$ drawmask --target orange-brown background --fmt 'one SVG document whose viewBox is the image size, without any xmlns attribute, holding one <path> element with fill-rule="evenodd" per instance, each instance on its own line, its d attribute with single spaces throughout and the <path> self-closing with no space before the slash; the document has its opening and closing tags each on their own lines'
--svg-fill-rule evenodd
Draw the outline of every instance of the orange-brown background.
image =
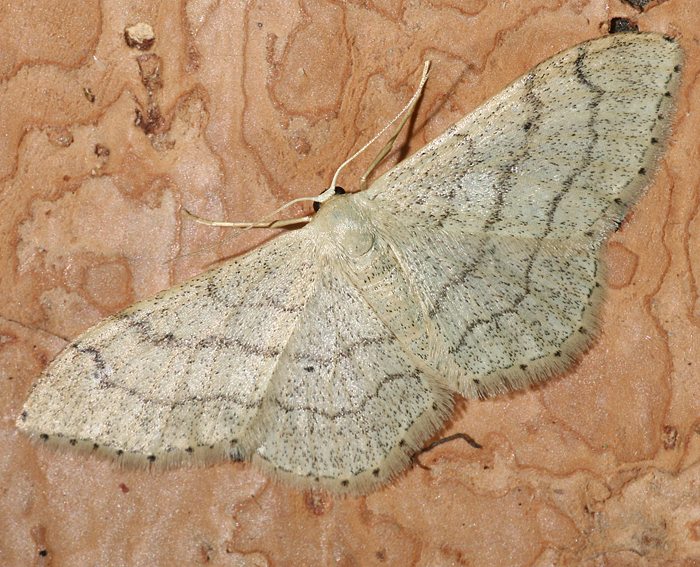
<svg viewBox="0 0 700 567">
<path fill-rule="evenodd" d="M 587 565 L 700 565 L 700 341 L 698 289 L 700 274 L 700 87 L 700 7 L 695 0 L 654 1 L 642 14 L 617 0 L 435 1 L 366 0 L 354 2 L 299 0 L 289 2 L 88 0 L 0 2 L 0 551 L 0 565 L 111 566 L 198 565 Z M 434 61 L 432 76 L 404 153 L 411 153 L 539 61 L 578 42 L 605 33 L 611 16 L 633 17 L 642 28 L 678 36 L 687 54 L 675 132 L 652 187 L 607 247 L 612 291 L 603 313 L 602 336 L 572 371 L 540 388 L 487 401 L 464 402 L 444 433 L 467 431 L 485 446 L 478 451 L 456 441 L 421 457 L 430 470 L 414 467 L 389 487 L 364 498 L 337 499 L 275 485 L 247 464 L 230 464 L 165 472 L 119 470 L 108 462 L 34 446 L 14 430 L 13 422 L 34 379 L 65 343 L 99 319 L 271 236 L 260 231 L 239 237 L 182 219 L 182 207 L 212 218 L 255 219 L 293 197 L 321 193 L 339 163 L 393 117 L 413 91 L 423 59 Z M 148 53 L 126 46 L 123 28 L 140 21 L 152 24 L 157 40 Z M 343 175 L 340 183 L 352 191 L 371 151 Z"/>
</svg>

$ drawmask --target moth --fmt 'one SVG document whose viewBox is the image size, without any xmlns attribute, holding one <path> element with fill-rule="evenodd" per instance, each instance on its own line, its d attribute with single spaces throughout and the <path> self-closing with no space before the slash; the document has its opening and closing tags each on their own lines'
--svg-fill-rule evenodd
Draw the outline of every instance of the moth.
<svg viewBox="0 0 700 567">
<path fill-rule="evenodd" d="M 173 466 L 189 462 L 251 460 L 275 477 L 303 488 L 318 487 L 337 493 L 364 494 L 389 481 L 409 465 L 413 454 L 447 422 L 456 395 L 477 399 L 528 386 L 564 371 L 591 342 L 604 289 L 599 253 L 606 237 L 643 193 L 668 135 L 683 56 L 674 39 L 651 33 L 625 33 L 584 42 L 540 64 L 405 161 L 378 178 L 366 191 L 327 197 L 307 225 L 104 320 L 73 341 L 50 364 L 32 390 L 16 425 L 37 440 L 110 456 L 125 464 Z"/>
</svg>

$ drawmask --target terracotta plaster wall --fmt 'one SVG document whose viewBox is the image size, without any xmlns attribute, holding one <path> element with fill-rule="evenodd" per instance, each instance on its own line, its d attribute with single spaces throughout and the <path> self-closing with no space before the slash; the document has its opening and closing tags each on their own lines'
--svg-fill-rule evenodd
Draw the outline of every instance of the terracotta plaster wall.
<svg viewBox="0 0 700 567">
<path fill-rule="evenodd" d="M 697 283 L 700 278 L 700 7 L 695 0 L 656 1 L 641 12 L 617 0 L 534 0 L 489 3 L 485 0 L 250 1 L 1 1 L 0 5 L 0 566 L 322 565 L 617 566 L 700 565 L 700 306 Z M 256 219 L 293 197 L 319 194 L 330 181 L 335 167 L 393 117 L 412 93 L 423 60 L 433 60 L 433 73 L 409 136 L 382 168 L 413 152 L 539 61 L 580 41 L 604 34 L 613 16 L 632 17 L 640 27 L 677 36 L 687 55 L 674 135 L 652 187 L 607 246 L 610 290 L 599 340 L 570 372 L 536 389 L 485 401 L 463 402 L 443 434 L 466 431 L 483 444 L 481 451 L 459 442 L 447 443 L 420 458 L 427 468 L 414 467 L 390 486 L 366 497 L 339 499 L 276 485 L 246 463 L 167 471 L 120 470 L 108 462 L 34 446 L 14 429 L 13 422 L 36 376 L 65 344 L 99 319 L 272 236 L 264 231 L 239 236 L 182 219 L 183 207 L 210 218 Z M 148 52 L 126 46 L 123 29 L 138 22 L 150 23 L 157 39 Z M 370 151 L 344 172 L 340 183 L 352 191 L 372 156 Z"/>
</svg>

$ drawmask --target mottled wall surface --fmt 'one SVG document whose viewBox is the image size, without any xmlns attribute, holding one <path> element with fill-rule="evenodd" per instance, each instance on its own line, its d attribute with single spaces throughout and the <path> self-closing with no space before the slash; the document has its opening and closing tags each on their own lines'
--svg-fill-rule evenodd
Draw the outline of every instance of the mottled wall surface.
<svg viewBox="0 0 700 567">
<path fill-rule="evenodd" d="M 617 0 L 442 1 L 422 2 L 143 2 L 142 1 L 0 3 L 0 565 L 510 565 L 693 565 L 700 561 L 700 309 L 697 282 L 700 277 L 700 88 L 700 11 L 693 0 L 652 1 L 642 13 Z M 633 17 L 642 29 L 677 36 L 687 55 L 674 135 L 651 188 L 607 246 L 611 292 L 603 313 L 602 335 L 573 371 L 536 389 L 486 401 L 464 402 L 443 435 L 465 430 L 484 445 L 480 451 L 458 441 L 440 446 L 389 487 L 367 497 L 340 499 L 276 486 L 247 464 L 230 464 L 165 472 L 120 470 L 107 462 L 34 446 L 14 430 L 14 420 L 35 378 L 66 342 L 103 317 L 271 237 L 269 232 L 234 233 L 195 224 L 181 215 L 183 207 L 209 218 L 256 219 L 293 197 L 319 194 L 328 184 L 336 167 L 400 110 L 413 91 L 423 59 L 435 63 L 426 93 L 405 144 L 389 157 L 382 170 L 418 148 L 539 61 L 582 40 L 605 34 L 610 18 Z M 126 44 L 124 29 L 141 21 L 152 25 L 156 40 L 147 51 Z M 373 156 L 370 151 L 344 172 L 340 183 L 350 191 Z"/>
</svg>

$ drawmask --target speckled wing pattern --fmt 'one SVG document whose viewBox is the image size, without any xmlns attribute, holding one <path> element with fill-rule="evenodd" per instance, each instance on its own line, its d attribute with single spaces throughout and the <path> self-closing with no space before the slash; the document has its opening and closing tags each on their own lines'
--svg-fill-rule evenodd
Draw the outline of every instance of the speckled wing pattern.
<svg viewBox="0 0 700 567">
<path fill-rule="evenodd" d="M 39 440 L 108 455 L 128 464 L 176 465 L 187 461 L 253 460 L 273 475 L 301 487 L 319 486 L 338 493 L 364 493 L 387 481 L 409 464 L 411 456 L 448 418 L 454 391 L 473 398 L 527 385 L 564 368 L 589 341 L 602 288 L 598 251 L 606 235 L 643 191 L 666 136 L 680 70 L 681 52 L 673 41 L 654 34 L 620 34 L 584 43 L 543 63 L 361 193 L 332 197 L 308 225 L 107 319 L 77 338 L 49 365 L 26 402 L 17 426 Z"/>
<path fill-rule="evenodd" d="M 682 52 L 674 40 L 655 34 L 622 34 L 587 41 L 542 63 L 396 168 L 392 169 L 361 195 L 374 210 L 373 219 L 390 238 L 399 261 L 428 311 L 429 331 L 426 338 L 437 355 L 428 360 L 452 388 L 469 397 L 493 394 L 538 381 L 564 369 L 589 342 L 595 329 L 595 317 L 603 286 L 598 250 L 611 229 L 617 225 L 647 185 L 667 135 L 680 75 Z"/>
<path fill-rule="evenodd" d="M 354 287 L 333 239 L 326 243 L 316 227 L 285 234 L 250 253 L 129 308 L 91 328 L 58 355 L 35 386 L 17 423 L 20 428 L 49 443 L 114 457 L 124 464 L 173 466 L 184 461 L 253 460 L 274 475 L 302 485 L 312 484 L 341 492 L 378 485 L 406 466 L 428 431 L 435 431 L 449 414 L 452 403 L 450 391 L 429 376 L 419 359 L 413 360 Z"/>
<path fill-rule="evenodd" d="M 303 255 L 299 234 L 287 234 L 239 259 L 209 271 L 107 319 L 85 332 L 54 360 L 32 392 L 19 421 L 20 427 L 57 441 L 100 452 L 114 453 L 126 462 L 173 461 L 188 454 L 206 459 L 239 454 L 241 437 L 255 419 L 283 351 L 285 339 L 293 332 L 296 319 L 312 288 L 316 272 L 310 259 Z M 280 269 L 291 259 L 295 260 L 294 270 Z"/>
</svg>

